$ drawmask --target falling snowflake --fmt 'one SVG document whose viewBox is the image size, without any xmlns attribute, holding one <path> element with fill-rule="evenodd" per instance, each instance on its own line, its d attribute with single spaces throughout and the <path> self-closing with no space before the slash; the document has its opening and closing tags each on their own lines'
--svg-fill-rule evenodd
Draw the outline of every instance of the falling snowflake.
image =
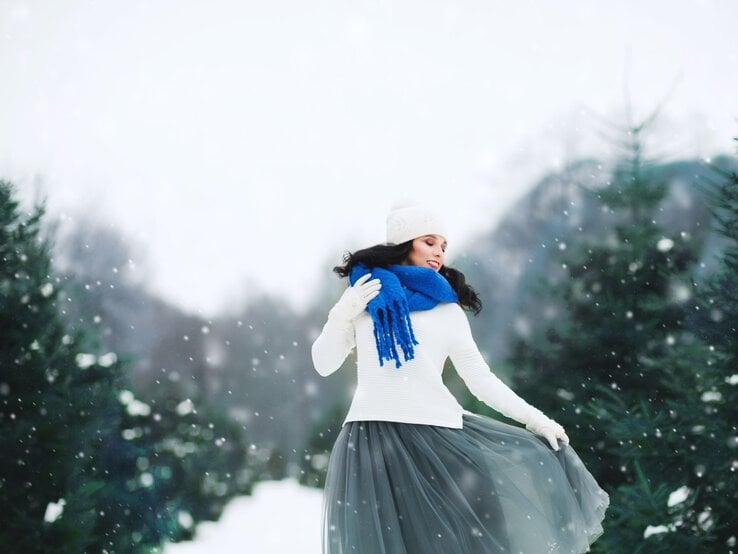
<svg viewBox="0 0 738 554">
<path fill-rule="evenodd" d="M 86 369 L 90 367 L 96 363 L 96 357 L 94 354 L 84 353 L 78 353 L 75 358 L 75 362 L 80 369 Z"/>
<path fill-rule="evenodd" d="M 61 498 L 56 502 L 50 502 L 47 506 L 44 517 L 44 521 L 48 523 L 52 523 L 61 517 L 65 504 L 66 504 L 65 499 Z"/>
<path fill-rule="evenodd" d="M 664 237 L 665 238 L 662 238 L 658 241 L 657 246 L 658 250 L 662 252 L 666 252 L 672 249 L 674 245 L 674 241 L 668 238 Z"/>
<path fill-rule="evenodd" d="M 690 490 L 686 485 L 677 489 L 671 493 L 669 497 L 667 502 L 667 506 L 671 507 L 676 505 L 684 501 L 689 495 Z"/>
</svg>

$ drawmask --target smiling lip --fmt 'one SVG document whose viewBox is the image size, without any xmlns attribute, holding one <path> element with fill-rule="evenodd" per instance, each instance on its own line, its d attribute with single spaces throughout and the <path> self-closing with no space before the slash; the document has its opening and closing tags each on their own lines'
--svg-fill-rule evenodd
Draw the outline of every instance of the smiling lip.
<svg viewBox="0 0 738 554">
<path fill-rule="evenodd" d="M 434 260 L 428 260 L 427 264 L 428 263 L 433 265 L 431 266 L 436 269 L 437 269 L 440 267 L 440 263 Z"/>
</svg>

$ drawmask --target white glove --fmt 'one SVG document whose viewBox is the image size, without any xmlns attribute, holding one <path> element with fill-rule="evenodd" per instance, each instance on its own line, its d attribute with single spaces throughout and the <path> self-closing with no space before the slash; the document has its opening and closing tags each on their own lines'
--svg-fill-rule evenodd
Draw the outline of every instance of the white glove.
<svg viewBox="0 0 738 554">
<path fill-rule="evenodd" d="M 380 293 L 381 285 L 381 281 L 377 279 L 368 280 L 372 273 L 367 273 L 356 280 L 353 286 L 348 287 L 329 313 L 328 318 L 337 318 L 347 323 L 363 312 L 370 300 Z"/>
<path fill-rule="evenodd" d="M 569 444 L 569 438 L 566 434 L 564 429 L 558 422 L 546 416 L 538 410 L 535 409 L 525 426 L 528 430 L 547 439 L 551 446 L 555 450 L 560 450 L 556 439 L 559 439 L 566 444 Z"/>
</svg>

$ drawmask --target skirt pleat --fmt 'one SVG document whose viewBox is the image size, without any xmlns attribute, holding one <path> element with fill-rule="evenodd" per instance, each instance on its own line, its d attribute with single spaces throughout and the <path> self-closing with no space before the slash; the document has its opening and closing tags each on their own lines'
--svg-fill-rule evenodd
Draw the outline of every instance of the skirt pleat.
<svg viewBox="0 0 738 554">
<path fill-rule="evenodd" d="M 503 553 L 528 554 L 585 552 L 603 531 L 602 524 L 610 497 L 597 483 L 571 446 L 561 443 L 558 451 L 553 450 L 545 439 L 526 430 L 483 415 L 463 413 L 463 429 L 438 426 L 381 421 L 352 421 L 343 426 L 330 454 L 324 491 L 322 513 L 324 554 L 398 554 Z"/>
</svg>

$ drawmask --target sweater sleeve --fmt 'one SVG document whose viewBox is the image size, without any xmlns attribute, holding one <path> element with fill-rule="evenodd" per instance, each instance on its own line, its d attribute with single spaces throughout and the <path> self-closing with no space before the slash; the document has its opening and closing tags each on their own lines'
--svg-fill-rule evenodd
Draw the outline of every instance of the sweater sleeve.
<svg viewBox="0 0 738 554">
<path fill-rule="evenodd" d="M 534 419 L 547 418 L 544 414 L 526 402 L 493 373 L 480 352 L 473 338 L 467 315 L 460 306 L 456 304 L 457 309 L 453 310 L 453 324 L 450 331 L 451 339 L 449 349 L 449 355 L 456 370 L 468 388 L 475 397 L 500 413 L 520 423 L 526 424 Z"/>
<path fill-rule="evenodd" d="M 321 333 L 314 342 L 311 349 L 313 365 L 318 373 L 323 376 L 327 376 L 339 369 L 355 345 L 355 331 L 352 321 L 347 320 L 332 309 L 324 326 Z"/>
</svg>

